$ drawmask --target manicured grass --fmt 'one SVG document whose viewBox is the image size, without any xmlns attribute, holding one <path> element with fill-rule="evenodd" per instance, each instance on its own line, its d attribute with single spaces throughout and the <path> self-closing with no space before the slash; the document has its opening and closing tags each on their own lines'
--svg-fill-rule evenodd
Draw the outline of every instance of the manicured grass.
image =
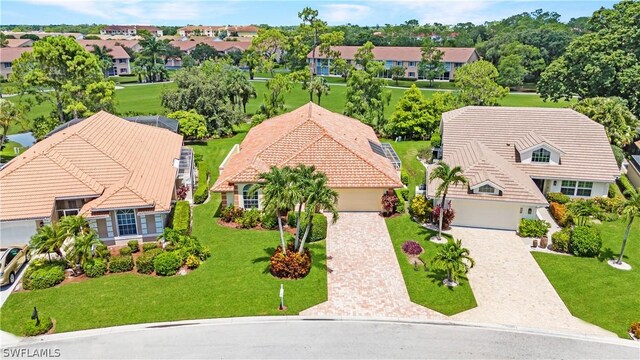
<svg viewBox="0 0 640 360">
<path fill-rule="evenodd" d="M 104 277 L 64 285 L 49 289 L 17 293 L 11 295 L 0 311 L 2 330 L 18 334 L 22 331 L 25 322 L 29 320 L 32 309 L 35 305 L 42 316 L 51 316 L 56 322 L 56 332 L 62 332 L 135 323 L 203 318 L 262 315 L 296 314 L 327 299 L 326 256 L 324 241 L 309 244 L 313 257 L 313 268 L 306 278 L 294 281 L 280 280 L 273 277 L 268 272 L 269 258 L 279 241 L 277 231 L 235 230 L 218 225 L 214 214 L 220 206 L 220 195 L 212 194 L 210 201 L 194 208 L 193 235 L 198 237 L 204 245 L 210 247 L 212 256 L 196 270 L 186 276 L 177 276 L 162 278 L 133 274 L 108 275 Z M 205 145 L 194 146 L 196 152 L 204 155 L 204 161 L 212 165 L 212 180 L 216 179 L 218 166 L 233 144 L 240 142 L 246 130 L 231 138 L 210 141 Z M 277 310 L 279 302 L 278 293 L 281 282 L 285 288 L 285 300 L 288 310 L 283 312 Z"/>
<path fill-rule="evenodd" d="M 12 159 L 17 155 L 15 152 L 14 148 L 19 148 L 21 153 L 24 149 L 24 147 L 20 144 L 16 142 L 12 141 L 7 141 L 3 146 L 2 144 L 2 149 L 0 152 L 0 162 L 7 162 Z"/>
<path fill-rule="evenodd" d="M 411 199 L 415 194 L 415 187 L 425 182 L 426 170 L 417 158 L 417 153 L 420 148 L 430 148 L 430 141 L 406 141 L 398 142 L 388 139 L 383 139 L 380 141 L 391 143 L 402 163 L 402 169 L 405 170 L 409 177 L 409 183 L 407 186 L 409 190 Z"/>
<path fill-rule="evenodd" d="M 624 338 L 628 338 L 627 332 L 632 322 L 640 320 L 640 221 L 636 220 L 632 228 L 625 252 L 625 261 L 633 267 L 631 271 L 623 271 L 612 268 L 606 262 L 609 258 L 618 257 L 626 225 L 624 221 L 620 220 L 615 222 L 603 223 L 595 226 L 600 230 L 603 241 L 603 247 L 599 258 L 581 258 L 534 252 L 532 254 L 573 315 L 611 331 Z"/>
<path fill-rule="evenodd" d="M 411 301 L 447 315 L 452 315 L 473 308 L 477 306 L 473 293 L 466 278 L 461 278 L 459 287 L 451 288 L 443 285 L 442 281 L 446 275 L 442 272 L 432 272 L 429 263 L 440 245 L 427 240 L 436 233 L 425 228 L 412 221 L 408 215 L 403 215 L 387 219 L 386 222 L 401 270 Z M 403 243 L 409 240 L 418 241 L 425 251 L 420 256 L 427 264 L 429 271 L 420 266 L 415 269 L 401 249 Z"/>
</svg>

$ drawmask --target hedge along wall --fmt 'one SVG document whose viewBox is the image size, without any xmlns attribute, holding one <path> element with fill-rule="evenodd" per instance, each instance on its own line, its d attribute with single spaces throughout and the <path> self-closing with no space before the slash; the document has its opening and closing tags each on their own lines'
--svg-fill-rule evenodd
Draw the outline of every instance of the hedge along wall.
<svg viewBox="0 0 640 360">
<path fill-rule="evenodd" d="M 193 200 L 195 204 L 202 204 L 208 198 L 209 194 L 208 169 L 204 161 L 200 161 L 198 165 L 198 173 L 199 175 L 197 187 L 193 193 Z"/>
<path fill-rule="evenodd" d="M 178 201 L 175 205 L 172 224 L 172 228 L 185 234 L 190 234 L 190 205 L 188 201 Z"/>
</svg>

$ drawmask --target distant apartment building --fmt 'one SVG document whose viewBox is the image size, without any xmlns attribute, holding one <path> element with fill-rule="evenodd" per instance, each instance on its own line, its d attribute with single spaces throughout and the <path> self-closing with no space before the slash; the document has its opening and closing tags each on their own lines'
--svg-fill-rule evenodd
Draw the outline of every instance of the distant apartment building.
<svg viewBox="0 0 640 360">
<path fill-rule="evenodd" d="M 171 41 L 169 44 L 181 50 L 185 54 L 189 54 L 200 44 L 205 44 L 212 47 L 221 54 L 228 54 L 232 52 L 243 52 L 250 46 L 251 42 L 229 41 L 216 41 L 212 39 L 204 37 L 204 38 L 193 39 L 184 41 L 178 40 Z M 177 69 L 182 67 L 182 59 L 174 57 L 166 60 L 166 67 L 169 69 Z"/>
<path fill-rule="evenodd" d="M 218 37 L 221 31 L 227 31 L 227 37 L 249 37 L 249 38 L 257 36 L 258 27 L 249 25 L 251 26 L 186 26 L 178 29 L 178 34 L 184 37 L 197 36 Z"/>
<path fill-rule="evenodd" d="M 115 46 L 120 46 L 128 48 L 135 52 L 139 52 L 142 50 L 142 46 L 140 45 L 138 40 L 86 40 L 77 40 L 78 43 L 86 47 L 88 46 L 97 45 L 101 47 L 106 46 L 107 48 L 111 48 Z"/>
<path fill-rule="evenodd" d="M 12 65 L 13 61 L 19 58 L 25 52 L 31 51 L 32 47 L 5 47 L 0 49 L 0 75 L 4 79 L 8 79 L 12 71 Z"/>
<path fill-rule="evenodd" d="M 131 74 L 131 70 L 130 57 L 129 55 L 122 46 L 110 46 L 104 45 L 107 49 L 111 50 L 108 53 L 112 58 L 113 63 L 111 68 L 107 70 L 107 76 L 114 76 L 127 74 Z M 85 49 L 90 52 L 94 52 L 94 48 L 93 44 L 85 44 Z"/>
<path fill-rule="evenodd" d="M 143 30 L 149 31 L 153 35 L 157 37 L 163 36 L 163 31 L 159 28 L 154 26 L 140 25 L 109 25 L 111 26 L 106 26 L 100 30 L 100 35 L 121 35 L 134 36 L 138 35 L 138 31 Z"/>
<path fill-rule="evenodd" d="M 373 49 L 373 53 L 377 61 L 383 62 L 386 70 L 394 66 L 400 66 L 405 68 L 404 78 L 422 79 L 424 77 L 419 72 L 419 66 L 422 58 L 421 47 L 404 47 L 378 46 Z M 443 52 L 443 61 L 445 71 L 437 80 L 450 80 L 454 79 L 456 69 L 466 64 L 479 60 L 478 52 L 473 48 L 438 47 L 437 49 Z M 307 57 L 309 65 L 317 75 L 329 75 L 334 74 L 333 64 L 317 47 L 315 53 L 315 59 L 311 51 Z M 336 46 L 331 48 L 340 52 L 342 58 L 348 61 L 356 67 L 355 56 L 358 46 Z M 390 77 L 389 71 L 385 71 L 383 76 Z"/>
</svg>

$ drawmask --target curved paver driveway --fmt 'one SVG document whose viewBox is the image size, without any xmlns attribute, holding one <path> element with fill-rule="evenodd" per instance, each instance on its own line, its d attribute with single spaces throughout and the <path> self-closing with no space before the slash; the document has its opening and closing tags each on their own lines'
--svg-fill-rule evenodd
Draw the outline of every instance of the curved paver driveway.
<svg viewBox="0 0 640 360">
<path fill-rule="evenodd" d="M 477 264 L 467 275 L 478 305 L 476 308 L 452 316 L 453 320 L 502 324 L 554 330 L 567 331 L 574 333 L 604 336 L 615 336 L 615 334 L 576 318 L 571 314 L 522 241 L 513 231 L 508 231 L 455 227 L 450 231 L 454 237 L 462 240 L 463 245 L 470 250 L 470 254 Z"/>
<path fill-rule="evenodd" d="M 413 318 L 418 319 L 445 319 L 444 315 L 411 302 L 404 282 L 384 219 L 376 213 L 356 212 L 343 212 L 335 224 L 329 223 L 327 239 L 328 292 L 328 301 L 301 312 L 300 315 L 315 316 L 345 316 Z"/>
</svg>

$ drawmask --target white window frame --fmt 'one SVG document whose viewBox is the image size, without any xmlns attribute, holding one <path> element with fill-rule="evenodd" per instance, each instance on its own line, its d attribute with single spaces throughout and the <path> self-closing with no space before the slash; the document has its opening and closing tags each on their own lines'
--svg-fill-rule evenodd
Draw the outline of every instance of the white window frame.
<svg viewBox="0 0 640 360">
<path fill-rule="evenodd" d="M 259 200 L 258 191 L 256 191 L 253 195 L 249 195 L 249 189 L 251 188 L 252 184 L 247 184 L 242 187 L 243 204 L 243 208 L 246 209 L 258 209 L 259 207 Z M 254 203 L 255 201 L 255 205 L 254 207 Z"/>
<path fill-rule="evenodd" d="M 569 196 L 586 197 L 591 197 L 592 192 L 593 188 L 593 182 L 588 181 L 566 180 L 562 180 L 560 192 L 564 194 Z"/>
<path fill-rule="evenodd" d="M 488 194 L 492 194 L 496 193 L 496 189 L 492 186 L 488 184 L 485 184 L 480 186 L 475 190 L 479 193 Z"/>
<path fill-rule="evenodd" d="M 115 213 L 116 223 L 116 227 L 118 234 L 118 236 L 134 236 L 139 235 L 138 232 L 138 228 L 135 210 L 131 209 L 120 209 L 122 210 L 117 210 Z M 122 214 L 129 215 L 130 213 L 132 220 L 133 218 L 133 224 L 129 223 L 123 224 L 120 223 L 121 219 L 118 217 L 119 213 L 124 213 Z M 133 225 L 135 229 L 135 233 L 129 234 L 122 234 L 121 231 L 120 225 L 126 226 L 130 226 Z"/>
<path fill-rule="evenodd" d="M 551 152 L 543 147 L 541 147 L 531 152 L 531 162 L 534 163 L 549 163 L 551 159 Z"/>
</svg>

